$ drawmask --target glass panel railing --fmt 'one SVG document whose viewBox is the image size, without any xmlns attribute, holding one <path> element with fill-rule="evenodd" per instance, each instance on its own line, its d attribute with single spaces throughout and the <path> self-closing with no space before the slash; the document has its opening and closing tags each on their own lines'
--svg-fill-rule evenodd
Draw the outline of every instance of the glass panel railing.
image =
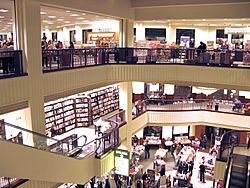
<svg viewBox="0 0 250 188">
<path fill-rule="evenodd" d="M 64 155 L 64 156 L 77 158 L 79 159 L 95 153 L 97 157 L 98 157 L 106 153 L 120 144 L 119 133 L 119 124 L 111 120 L 107 120 L 112 127 L 106 131 L 102 133 L 100 137 L 94 138 L 91 141 L 87 142 L 87 138 L 85 135 L 81 135 L 73 134 L 60 140 L 55 139 L 42 134 L 19 127 L 3 121 L 4 120 L 0 120 L 0 139 L 18 144 L 19 144 L 54 153 Z"/>
<path fill-rule="evenodd" d="M 119 110 L 119 112 L 112 116 L 106 119 L 107 121 L 111 121 L 116 123 L 119 125 L 117 126 L 121 126 L 125 124 L 126 124 L 125 115 L 125 110 Z"/>
<path fill-rule="evenodd" d="M 185 65 L 208 66 L 231 67 L 249 67 L 250 55 L 250 51 L 238 50 L 228 50 L 224 51 L 218 50 L 206 50 L 201 52 L 197 49 L 191 48 L 192 49 L 184 48 L 157 48 L 153 49 L 143 48 L 86 48 L 82 49 L 57 49 L 43 50 L 42 54 L 43 58 L 43 68 L 44 72 L 55 71 L 75 68 L 80 67 L 86 67 L 95 65 L 119 63 L 126 64 L 178 64 Z"/>
<path fill-rule="evenodd" d="M 25 75 L 23 69 L 22 52 L 23 51 L 17 50 L 12 50 L 6 49 L 8 50 L 0 49 L 0 79 L 2 78 L 6 78 L 16 76 L 20 76 Z"/>
<path fill-rule="evenodd" d="M 21 179 L 9 177 L 0 177 L 0 188 L 7 188 L 16 187 L 26 182 L 27 181 L 29 181 L 25 179 Z"/>
<path fill-rule="evenodd" d="M 12 142 L 23 145 L 46 151 L 55 153 L 67 156 L 73 157 L 80 153 L 87 140 L 87 137 L 83 135 L 78 137 L 75 133 L 61 140 L 58 140 L 39 133 L 13 125 L 2 120 L 0 122 L 0 138 L 6 141 Z"/>
</svg>

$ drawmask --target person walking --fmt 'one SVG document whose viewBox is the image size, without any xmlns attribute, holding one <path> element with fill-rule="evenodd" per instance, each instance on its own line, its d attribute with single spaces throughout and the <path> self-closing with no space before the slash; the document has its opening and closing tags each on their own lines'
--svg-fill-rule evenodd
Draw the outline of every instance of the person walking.
<svg viewBox="0 0 250 188">
<path fill-rule="evenodd" d="M 247 149 L 249 149 L 250 147 L 250 136 L 248 136 L 248 140 Z"/>
</svg>

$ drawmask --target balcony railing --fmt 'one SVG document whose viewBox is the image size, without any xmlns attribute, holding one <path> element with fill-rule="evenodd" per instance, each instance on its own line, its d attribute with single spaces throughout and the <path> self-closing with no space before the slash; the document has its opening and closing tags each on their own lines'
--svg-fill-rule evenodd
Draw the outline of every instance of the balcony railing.
<svg viewBox="0 0 250 188">
<path fill-rule="evenodd" d="M 20 179 L 8 177 L 0 177 L 0 188 L 9 188 L 16 187 L 26 182 L 27 181 L 29 180 L 24 179 Z"/>
<path fill-rule="evenodd" d="M 149 110 L 152 111 L 182 111 L 201 110 L 214 111 L 219 112 L 230 113 L 238 115 L 250 115 L 250 112 L 248 108 L 249 104 L 242 103 L 240 106 L 235 105 L 233 101 L 223 100 L 213 100 L 205 99 L 189 100 L 181 99 L 177 100 L 155 99 L 149 99 L 142 101 L 140 104 L 135 106 L 137 112 L 133 114 L 134 118 L 139 116 L 143 113 Z"/>
<path fill-rule="evenodd" d="M 231 67 L 249 67 L 250 59 L 250 51 L 241 51 L 237 50 L 231 51 L 207 50 L 206 52 L 196 53 L 199 51 L 198 49 L 174 48 L 165 49 L 165 48 L 150 49 L 146 48 L 85 48 L 83 49 L 59 49 L 43 50 L 43 67 L 44 72 L 56 71 L 60 70 L 71 69 L 81 67 L 85 67 L 108 64 L 118 63 L 123 64 L 140 64 L 138 65 L 147 64 L 178 64 L 206 66 Z"/>
<path fill-rule="evenodd" d="M 10 50 L 2 51 L 4 50 L 0 51 L 0 78 L 7 78 L 12 77 L 25 75 L 24 71 L 23 70 L 22 51 L 18 50 L 8 51 Z"/>
<path fill-rule="evenodd" d="M 120 125 L 125 123 L 124 118 L 124 111 L 122 111 L 107 120 L 110 124 L 111 128 L 106 131 L 102 133 L 100 137 L 94 138 L 88 142 L 86 135 L 79 135 L 73 134 L 61 140 L 56 139 L 21 127 L 5 122 L 2 119 L 0 122 L 0 139 L 18 144 L 19 144 L 46 151 L 51 152 L 69 157 L 73 157 L 79 159 L 83 158 L 91 154 L 95 154 L 97 158 L 118 146 L 120 143 L 119 133 L 119 129 Z"/>
</svg>

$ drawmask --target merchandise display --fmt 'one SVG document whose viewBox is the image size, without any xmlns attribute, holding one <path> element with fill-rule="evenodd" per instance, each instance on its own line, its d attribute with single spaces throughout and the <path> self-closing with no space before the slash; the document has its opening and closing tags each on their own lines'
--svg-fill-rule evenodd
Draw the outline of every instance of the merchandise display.
<svg viewBox="0 0 250 188">
<path fill-rule="evenodd" d="M 44 109 L 45 111 L 46 133 L 48 134 L 51 130 L 51 129 L 54 125 L 57 132 L 57 134 L 61 134 L 72 129 L 76 127 L 85 126 L 89 126 L 91 122 L 89 104 L 89 98 L 85 97 L 81 98 L 71 99 L 67 99 L 60 102 L 59 102 L 48 105 L 46 105 Z"/>
<path fill-rule="evenodd" d="M 52 131 L 52 127 L 55 132 L 50 135 L 53 136 L 58 135 L 73 129 L 77 127 L 86 127 L 92 125 L 93 121 L 109 113 L 119 109 L 119 89 L 118 85 L 113 87 L 109 87 L 100 89 L 95 91 L 83 97 L 72 97 L 62 100 L 58 102 L 52 103 L 45 105 L 44 109 L 45 113 L 46 131 L 47 136 Z"/>
<path fill-rule="evenodd" d="M 117 47 L 119 43 L 119 33 L 113 32 L 87 32 L 87 43 L 89 44 L 93 44 L 97 47 L 102 47 L 100 48 L 106 47 L 110 48 L 111 47 Z"/>
<path fill-rule="evenodd" d="M 89 95 L 91 99 L 91 104 L 93 120 L 95 120 L 115 110 L 119 109 L 119 87 L 109 87 L 89 94 Z"/>
</svg>

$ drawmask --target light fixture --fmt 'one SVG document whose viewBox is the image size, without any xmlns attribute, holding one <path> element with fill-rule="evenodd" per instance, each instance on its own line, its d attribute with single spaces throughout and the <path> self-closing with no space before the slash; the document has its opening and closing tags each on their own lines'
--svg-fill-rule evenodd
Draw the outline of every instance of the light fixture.
<svg viewBox="0 0 250 188">
<path fill-rule="evenodd" d="M 47 24 L 51 25 L 55 23 L 52 22 L 48 22 Z"/>
<path fill-rule="evenodd" d="M 75 17 L 80 16 L 77 14 L 70 14 L 70 16 Z"/>
<path fill-rule="evenodd" d="M 242 20 L 246 20 L 244 17 Z"/>
<path fill-rule="evenodd" d="M 64 23 L 70 23 L 70 21 L 64 21 Z"/>
<path fill-rule="evenodd" d="M 223 19 L 226 20 L 228 19 Z"/>
<path fill-rule="evenodd" d="M 184 19 L 182 19 L 182 21 L 187 21 Z"/>
<path fill-rule="evenodd" d="M 56 16 L 48 16 L 48 18 L 56 18 Z"/>
<path fill-rule="evenodd" d="M 46 15 L 46 13 L 44 12 L 40 12 L 41 15 Z"/>
<path fill-rule="evenodd" d="M 206 19 L 202 19 L 202 21 L 206 21 Z"/>
<path fill-rule="evenodd" d="M 8 22 L 7 24 L 10 25 L 12 25 L 12 22 Z"/>
<path fill-rule="evenodd" d="M 76 19 L 82 20 L 86 19 L 84 18 L 80 17 Z"/>
<path fill-rule="evenodd" d="M 45 23 L 49 22 L 46 20 L 41 21 L 44 23 Z"/>
<path fill-rule="evenodd" d="M 82 13 L 82 15 L 86 15 L 86 13 Z"/>
<path fill-rule="evenodd" d="M 60 21 L 63 21 L 65 19 L 62 18 L 60 18 L 56 20 Z"/>
<path fill-rule="evenodd" d="M 72 11 L 66 10 L 67 13 L 70 13 Z"/>
<path fill-rule="evenodd" d="M 8 12 L 8 10 L 6 9 L 0 9 L 0 12 Z"/>
</svg>

